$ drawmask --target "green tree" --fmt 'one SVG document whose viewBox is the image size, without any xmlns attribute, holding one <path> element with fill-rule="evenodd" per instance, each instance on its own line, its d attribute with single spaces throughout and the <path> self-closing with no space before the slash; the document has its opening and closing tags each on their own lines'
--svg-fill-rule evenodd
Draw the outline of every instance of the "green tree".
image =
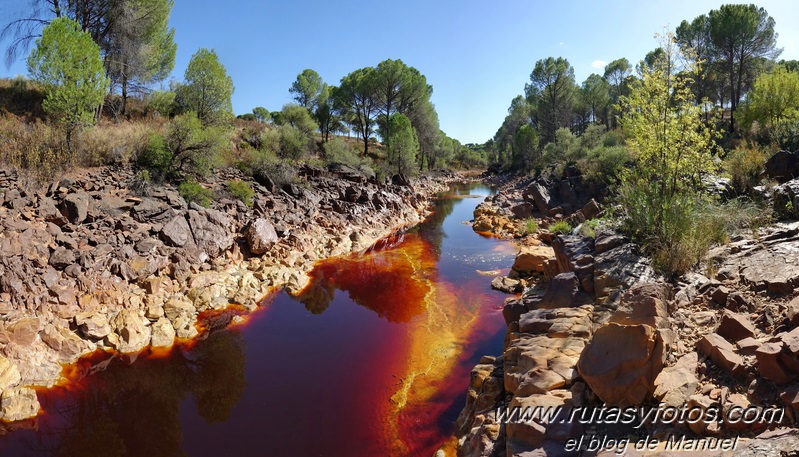
<svg viewBox="0 0 799 457">
<path fill-rule="evenodd" d="M 283 122 L 297 129 L 305 136 L 310 139 L 312 135 L 318 128 L 318 126 L 307 110 L 303 106 L 292 104 L 287 104 L 282 109 L 282 114 Z"/>
<path fill-rule="evenodd" d="M 96 110 L 102 103 L 109 84 L 105 74 L 99 48 L 88 33 L 81 31 L 78 23 L 68 18 L 58 18 L 43 29 L 42 37 L 36 41 L 36 46 L 28 59 L 28 71 L 34 80 L 43 85 L 46 94 L 43 103 L 43 109 L 56 117 L 65 124 L 67 146 L 71 148 L 71 135 L 75 128 L 81 125 L 94 123 Z"/>
<path fill-rule="evenodd" d="M 777 57 L 783 50 L 775 48 L 777 35 L 774 29 L 775 21 L 770 17 L 765 9 L 756 5 L 728 4 L 709 12 L 709 31 L 712 42 L 724 62 L 729 93 L 730 109 L 730 131 L 734 131 L 735 121 L 735 110 L 744 93 L 756 76 L 756 67 L 761 58 L 772 59 Z"/>
<path fill-rule="evenodd" d="M 597 74 L 592 74 L 583 82 L 580 93 L 581 97 L 590 110 L 590 117 L 592 122 L 605 123 L 607 116 L 607 112 L 610 101 L 610 87 L 606 80 Z"/>
<path fill-rule="evenodd" d="M 780 121 L 799 117 L 799 73 L 786 70 L 784 67 L 777 67 L 773 72 L 760 75 L 755 82 L 753 87 L 747 94 L 744 105 L 744 124 L 749 126 L 754 120 L 771 131 Z"/>
<path fill-rule="evenodd" d="M 390 166 L 395 166 L 398 174 L 409 174 L 413 172 L 413 165 L 416 159 L 416 155 L 419 149 L 419 144 L 413 127 L 409 118 L 402 113 L 395 113 L 389 120 L 391 136 L 387 145 L 387 154 Z"/>
<path fill-rule="evenodd" d="M 321 76 L 315 71 L 311 69 L 305 69 L 297 77 L 290 87 L 289 91 L 293 96 L 294 101 L 301 106 L 305 108 L 312 113 L 316 108 L 318 104 L 318 99 L 324 84 Z"/>
<path fill-rule="evenodd" d="M 618 108 L 619 116 L 623 116 L 621 97 L 625 94 L 625 90 L 629 82 L 632 71 L 632 67 L 626 58 L 621 58 L 611 62 L 605 66 L 603 77 L 611 86 L 610 96 L 612 104 L 616 104 Z M 613 126 L 608 123 L 607 127 L 610 128 Z"/>
<path fill-rule="evenodd" d="M 374 130 L 376 117 L 379 113 L 380 101 L 377 89 L 376 69 L 366 66 L 351 73 L 342 78 L 335 97 L 336 109 L 342 116 L 349 121 L 364 144 L 364 155 L 368 155 L 369 140 Z"/>
<path fill-rule="evenodd" d="M 195 112 L 204 125 L 208 126 L 222 122 L 233 116 L 231 99 L 234 88 L 232 80 L 219 60 L 215 50 L 199 49 L 191 58 L 184 76 L 185 81 L 177 89 L 177 101 L 184 111 Z"/>
<path fill-rule="evenodd" d="M 105 52 L 105 60 L 109 76 L 114 83 L 120 86 L 122 99 L 121 114 L 125 115 L 129 90 L 144 91 L 147 86 L 164 80 L 171 72 L 174 67 L 177 46 L 174 40 L 175 29 L 168 26 L 169 17 L 173 6 L 173 0 L 131 0 L 123 2 L 111 2 L 107 14 L 113 18 L 108 21 L 111 26 L 104 44 Z"/>
<path fill-rule="evenodd" d="M 256 119 L 257 120 L 262 123 L 267 123 L 271 118 L 270 112 L 265 108 L 261 106 L 254 108 L 252 112 Z"/>
<path fill-rule="evenodd" d="M 528 171 L 532 169 L 537 158 L 539 138 L 537 133 L 531 125 L 525 123 L 518 131 L 515 136 L 515 140 L 513 148 L 513 163 L 514 167 L 520 170 Z"/>
<path fill-rule="evenodd" d="M 699 183 L 700 174 L 712 169 L 711 153 L 715 135 L 713 128 L 701 121 L 701 109 L 695 101 L 690 88 L 697 71 L 698 66 L 689 49 L 680 49 L 672 34 L 661 37 L 663 53 L 658 55 L 651 68 L 647 65 L 641 65 L 639 69 L 640 78 L 632 82 L 629 96 L 623 97 L 623 101 L 630 107 L 630 112 L 621 123 L 627 137 L 627 144 L 637 159 L 636 171 L 630 178 L 654 181 L 657 193 L 668 199 L 680 192 L 695 188 Z"/>
<path fill-rule="evenodd" d="M 675 39 L 681 46 L 693 49 L 696 61 L 703 62 L 695 79 L 692 89 L 698 104 L 706 98 L 716 101 L 714 85 L 718 63 L 717 58 L 717 53 L 710 36 L 710 21 L 708 15 L 702 14 L 690 22 L 683 20 L 676 30 Z"/>
<path fill-rule="evenodd" d="M 546 143 L 554 139 L 555 132 L 558 128 L 570 126 L 576 86 L 574 78 L 574 71 L 567 59 L 549 57 L 549 58 L 537 61 L 530 77 L 531 83 L 527 90 L 528 94 L 538 94 L 536 110 L 539 130 L 541 134 L 541 140 Z"/>
</svg>

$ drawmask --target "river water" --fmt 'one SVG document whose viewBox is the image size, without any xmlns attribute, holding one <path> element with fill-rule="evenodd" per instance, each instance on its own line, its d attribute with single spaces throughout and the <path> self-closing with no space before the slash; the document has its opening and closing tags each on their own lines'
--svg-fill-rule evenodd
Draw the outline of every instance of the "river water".
<svg viewBox="0 0 799 457">
<path fill-rule="evenodd" d="M 144 353 L 134 357 L 99 353 L 65 369 L 71 381 L 38 394 L 44 410 L 38 418 L 0 436 L 0 456 L 62 455 L 67 456 L 429 456 L 450 439 L 459 410 L 464 406 L 470 371 L 482 355 L 501 353 L 505 327 L 501 312 L 504 295 L 490 289 L 491 277 L 479 271 L 500 270 L 506 274 L 516 252 L 512 243 L 478 235 L 464 222 L 472 219 L 474 207 L 492 190 L 478 184 L 455 186 L 438 199 L 432 217 L 405 233 L 382 240 L 367 253 L 320 262 L 312 274 L 312 283 L 299 298 L 281 292 L 271 297 L 243 323 L 207 334 L 204 339 L 160 353 Z"/>
</svg>

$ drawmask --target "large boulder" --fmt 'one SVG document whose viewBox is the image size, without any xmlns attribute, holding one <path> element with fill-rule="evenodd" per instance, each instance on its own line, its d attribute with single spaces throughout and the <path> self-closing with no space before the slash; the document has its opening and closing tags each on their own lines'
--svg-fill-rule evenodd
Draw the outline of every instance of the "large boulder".
<svg viewBox="0 0 799 457">
<path fill-rule="evenodd" d="M 592 297 L 583 290 L 581 288 L 579 280 L 574 272 L 569 272 L 556 275 L 551 281 L 543 297 L 538 301 L 532 301 L 534 307 L 540 309 L 548 309 L 578 307 L 584 305 L 593 303 Z"/>
<path fill-rule="evenodd" d="M 160 233 L 161 239 L 169 245 L 177 247 L 182 247 L 193 242 L 191 230 L 185 217 L 182 214 L 175 217 L 164 225 Z"/>
<path fill-rule="evenodd" d="M 652 395 L 655 389 L 655 380 L 662 369 L 665 355 L 663 342 L 658 331 L 650 325 L 624 325 L 609 323 L 598 329 L 582 353 L 577 366 L 580 374 L 596 394 L 607 404 L 618 406 L 640 405 Z"/>
<path fill-rule="evenodd" d="M 245 233 L 246 239 L 251 252 L 256 255 L 261 255 L 268 251 L 279 239 L 277 234 L 272 224 L 263 218 L 259 218 L 249 226 Z"/>
<path fill-rule="evenodd" d="M 232 221 L 226 214 L 215 210 L 207 209 L 202 211 L 190 210 L 188 214 L 189 225 L 194 239 L 198 247 L 212 258 L 216 257 L 233 245 L 233 236 L 231 230 Z"/>
<path fill-rule="evenodd" d="M 18 387 L 4 390 L 0 396 L 0 419 L 11 422 L 22 420 L 34 417 L 38 414 L 40 407 L 36 393 L 33 389 L 25 387 Z"/>
<path fill-rule="evenodd" d="M 123 353 L 139 351 L 151 342 L 151 330 L 149 326 L 149 321 L 137 311 L 132 309 L 124 309 L 115 317 L 113 322 L 116 332 L 119 337 L 117 345 L 117 349 Z"/>
<path fill-rule="evenodd" d="M 0 354 L 0 391 L 4 390 L 19 383 L 21 380 L 21 375 L 16 365 Z"/>
<path fill-rule="evenodd" d="M 551 204 L 552 200 L 546 187 L 541 184 L 536 182 L 529 185 L 525 190 L 523 195 L 526 199 L 531 200 L 535 203 L 537 209 L 543 214 L 547 214 Z"/>
<path fill-rule="evenodd" d="M 555 258 L 555 251 L 550 247 L 542 245 L 537 246 L 522 246 L 514 262 L 512 269 L 522 274 L 539 273 L 543 273 L 546 262 Z"/>
<path fill-rule="evenodd" d="M 791 152 L 782 150 L 772 155 L 766 162 L 763 174 L 768 177 L 783 182 L 795 177 L 799 176 L 799 152 Z"/>
<path fill-rule="evenodd" d="M 61 204 L 60 209 L 64 217 L 72 224 L 81 224 L 87 217 L 91 198 L 87 193 L 80 191 L 82 192 L 72 193 L 68 195 Z"/>
</svg>

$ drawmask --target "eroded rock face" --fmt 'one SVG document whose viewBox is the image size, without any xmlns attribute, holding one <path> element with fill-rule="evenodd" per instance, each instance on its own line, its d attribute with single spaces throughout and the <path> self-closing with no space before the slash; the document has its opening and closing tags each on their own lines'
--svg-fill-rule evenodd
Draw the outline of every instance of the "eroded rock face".
<svg viewBox="0 0 799 457">
<path fill-rule="evenodd" d="M 695 352 L 690 352 L 679 359 L 675 365 L 663 369 L 658 375 L 655 380 L 655 386 L 654 397 L 669 406 L 680 407 L 688 402 L 689 398 L 695 394 L 699 382 L 696 374 L 698 363 L 698 354 Z"/>
<path fill-rule="evenodd" d="M 540 273 L 544 273 L 546 262 L 555 258 L 555 252 L 551 247 L 542 245 L 536 246 L 522 246 L 515 259 L 512 269 L 522 274 Z"/>
<path fill-rule="evenodd" d="M 0 355 L 0 392 L 19 383 L 21 380 L 21 376 L 17 367 L 10 361 L 6 358 Z"/>
</svg>

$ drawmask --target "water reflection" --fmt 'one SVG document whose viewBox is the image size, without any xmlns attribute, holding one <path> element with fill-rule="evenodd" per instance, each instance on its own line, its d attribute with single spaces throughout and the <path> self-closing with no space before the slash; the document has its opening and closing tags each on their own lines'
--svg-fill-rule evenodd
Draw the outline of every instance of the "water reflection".
<svg viewBox="0 0 799 457">
<path fill-rule="evenodd" d="M 39 397 L 45 412 L 37 418 L 39 431 L 19 430 L 12 432 L 13 440 L 0 440 L 0 455 L 109 456 L 185 456 L 180 416 L 181 404 L 186 398 L 193 402 L 200 416 L 208 423 L 228 421 L 234 407 L 241 399 L 247 386 L 245 375 L 245 341 L 240 331 L 231 329 L 212 333 L 189 348 L 175 348 L 167 356 L 152 354 L 140 355 L 135 362 L 108 354 L 97 354 L 78 363 L 75 376 L 83 378 L 74 380 L 66 386 L 40 392 Z"/>
<path fill-rule="evenodd" d="M 475 186 L 458 187 L 438 201 L 436 212 L 424 223 L 405 233 L 384 240 L 364 254 L 321 262 L 312 273 L 310 286 L 297 298 L 280 292 L 266 308 L 254 314 L 244 326 L 212 333 L 197 343 L 162 354 L 141 355 L 135 363 L 106 355 L 80 361 L 71 384 L 40 393 L 44 413 L 37 419 L 38 430 L 17 430 L 0 439 L 0 455 L 120 456 L 249 455 L 325 456 L 430 455 L 448 436 L 463 401 L 470 370 L 480 354 L 500 352 L 505 324 L 498 310 L 504 297 L 490 290 L 490 279 L 475 273 L 509 266 L 514 251 L 507 243 L 478 236 L 466 224 L 480 199 L 463 199 Z"/>
</svg>

